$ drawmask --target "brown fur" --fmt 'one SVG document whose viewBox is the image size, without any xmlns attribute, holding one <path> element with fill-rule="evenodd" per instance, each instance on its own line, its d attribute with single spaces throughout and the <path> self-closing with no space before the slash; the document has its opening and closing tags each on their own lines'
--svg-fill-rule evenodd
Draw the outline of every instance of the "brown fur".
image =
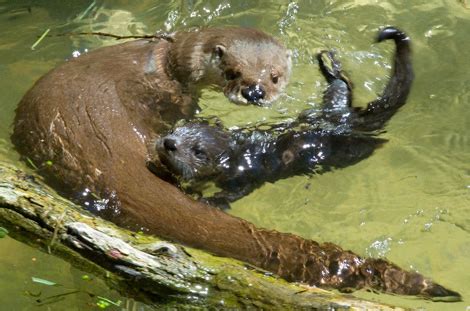
<svg viewBox="0 0 470 311">
<path fill-rule="evenodd" d="M 235 103 L 247 103 L 246 99 L 240 93 L 243 88 L 253 85 L 260 85 L 266 92 L 266 97 L 261 103 L 268 103 L 276 99 L 287 84 L 291 69 L 290 53 L 272 37 L 258 30 L 243 28 L 227 28 L 222 31 L 216 28 L 208 28 L 199 31 L 176 33 L 174 37 L 175 42 L 170 52 L 169 61 L 172 74 L 179 81 L 195 82 L 201 75 L 200 69 L 204 67 L 207 62 L 220 62 L 220 66 L 211 73 L 206 73 L 205 78 L 225 83 L 217 83 L 223 89 L 226 96 Z M 211 55 L 215 47 L 220 48 L 224 54 L 220 61 L 217 57 L 210 59 L 203 57 L 194 57 L 201 55 Z M 220 78 L 221 75 L 228 76 L 227 83 Z"/>
</svg>

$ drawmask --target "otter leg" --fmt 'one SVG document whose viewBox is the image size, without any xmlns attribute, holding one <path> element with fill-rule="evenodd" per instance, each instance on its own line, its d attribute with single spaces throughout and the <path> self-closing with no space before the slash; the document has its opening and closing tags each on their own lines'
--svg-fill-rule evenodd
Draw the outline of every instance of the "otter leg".
<svg viewBox="0 0 470 311">
<path fill-rule="evenodd" d="M 304 110 L 299 117 L 299 120 L 312 124 L 316 123 L 321 120 L 325 120 L 334 124 L 340 125 L 342 124 L 346 125 L 350 123 L 352 95 L 352 88 L 351 83 L 347 77 L 343 72 L 341 62 L 334 57 L 334 53 L 330 51 L 321 51 L 317 56 L 320 68 L 320 70 L 328 83 L 328 86 L 323 96 L 323 105 L 321 113 L 319 117 L 316 110 Z"/>
<path fill-rule="evenodd" d="M 352 88 L 349 80 L 342 71 L 342 66 L 339 60 L 335 59 L 333 52 L 329 51 L 322 51 L 317 56 L 319 63 L 320 69 L 325 78 L 329 83 L 328 87 L 324 93 L 323 98 L 322 118 L 327 121 L 335 124 L 339 131 L 349 131 L 352 117 L 351 109 L 352 95 Z"/>
<path fill-rule="evenodd" d="M 324 93 L 323 98 L 323 109 L 327 111 L 330 110 L 334 111 L 349 112 L 349 108 L 351 107 L 352 97 L 351 91 L 352 89 L 350 81 L 342 71 L 342 66 L 339 60 L 335 59 L 333 51 L 322 51 L 317 56 L 321 72 L 329 84 L 327 89 Z"/>
</svg>

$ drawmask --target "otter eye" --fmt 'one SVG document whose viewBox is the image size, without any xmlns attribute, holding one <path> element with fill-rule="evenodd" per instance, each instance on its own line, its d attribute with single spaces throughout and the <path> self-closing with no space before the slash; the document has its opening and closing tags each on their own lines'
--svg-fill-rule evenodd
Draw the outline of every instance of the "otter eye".
<svg viewBox="0 0 470 311">
<path fill-rule="evenodd" d="M 273 76 L 271 78 L 273 83 L 276 84 L 277 84 L 279 80 L 279 76 L 275 75 L 271 75 Z"/>
<path fill-rule="evenodd" d="M 241 75 L 241 73 L 236 71 L 230 70 L 226 70 L 224 74 L 225 74 L 225 78 L 228 80 L 234 80 L 240 77 Z"/>
<path fill-rule="evenodd" d="M 201 160 L 207 160 L 208 158 L 206 154 L 203 150 L 198 147 L 194 147 L 193 150 L 193 154 L 194 152 L 195 157 Z"/>
</svg>

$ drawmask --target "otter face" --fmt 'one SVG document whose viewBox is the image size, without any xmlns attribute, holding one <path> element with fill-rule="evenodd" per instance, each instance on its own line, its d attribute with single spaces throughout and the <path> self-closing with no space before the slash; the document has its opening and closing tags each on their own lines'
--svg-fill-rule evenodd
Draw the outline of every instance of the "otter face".
<svg viewBox="0 0 470 311">
<path fill-rule="evenodd" d="M 291 70 L 291 53 L 271 37 L 266 35 L 257 40 L 253 39 L 235 40 L 225 43 L 217 44 L 213 47 L 211 63 L 217 66 L 226 83 L 222 85 L 224 93 L 228 99 L 237 104 L 249 104 L 265 105 L 277 99 L 287 85 Z"/>
<path fill-rule="evenodd" d="M 229 149 L 230 136 L 222 130 L 216 127 L 207 124 L 195 123 L 189 123 L 183 126 L 177 127 L 169 134 L 163 137 L 157 139 L 155 148 L 161 163 L 174 175 L 186 181 L 201 179 L 212 175 L 217 174 L 219 161 Z"/>
<path fill-rule="evenodd" d="M 224 94 L 233 102 L 239 104 L 253 103 L 259 105 L 265 105 L 275 100 L 283 91 L 288 82 L 291 69 L 291 62 L 290 53 L 281 46 L 272 42 L 264 42 L 248 44 L 245 42 L 236 42 L 223 52 L 221 66 L 226 83 L 224 90 Z M 223 46 L 217 46 L 215 49 L 224 50 Z M 251 57 L 240 55 L 240 53 L 245 53 Z"/>
</svg>

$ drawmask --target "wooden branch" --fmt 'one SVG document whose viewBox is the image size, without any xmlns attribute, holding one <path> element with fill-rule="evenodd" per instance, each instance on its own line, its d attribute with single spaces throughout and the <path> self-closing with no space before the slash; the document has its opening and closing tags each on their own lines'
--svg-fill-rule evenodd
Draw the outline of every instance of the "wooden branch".
<svg viewBox="0 0 470 311">
<path fill-rule="evenodd" d="M 290 283 L 233 259 L 216 257 L 200 251 L 160 240 L 155 237 L 128 231 L 88 213 L 76 205 L 61 197 L 42 182 L 41 177 L 26 173 L 0 160 L 0 225 L 6 227 L 13 238 L 41 248 L 68 261 L 75 266 L 85 271 L 104 277 L 109 286 L 144 301 L 154 301 L 159 298 L 171 299 L 179 306 L 187 304 L 193 306 L 224 308 L 244 308 L 251 307 L 269 309 L 296 309 L 300 308 L 319 309 L 376 309 L 387 310 L 391 307 L 346 296 L 316 288 Z"/>
</svg>

